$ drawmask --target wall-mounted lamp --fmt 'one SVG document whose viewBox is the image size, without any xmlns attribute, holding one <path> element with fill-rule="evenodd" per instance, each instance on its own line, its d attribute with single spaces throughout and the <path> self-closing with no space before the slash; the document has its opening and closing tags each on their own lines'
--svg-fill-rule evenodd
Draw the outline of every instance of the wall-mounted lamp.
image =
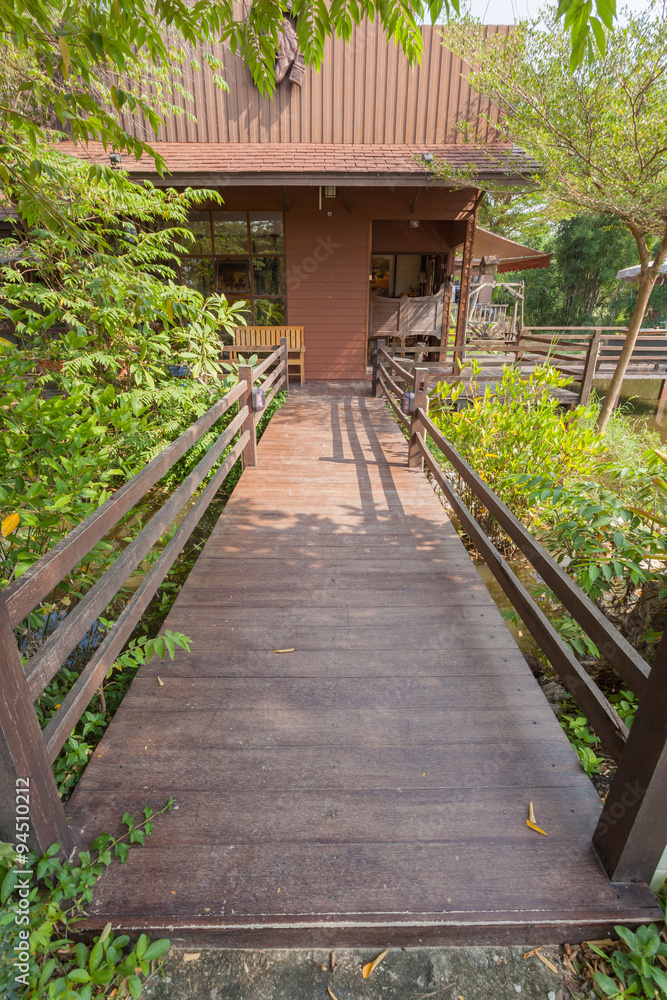
<svg viewBox="0 0 667 1000">
<path fill-rule="evenodd" d="M 405 391 L 401 398 L 401 409 L 404 414 L 411 415 L 414 413 L 415 405 L 415 393 L 411 391 Z"/>
<path fill-rule="evenodd" d="M 266 402 L 266 397 L 265 390 L 260 387 L 253 387 L 252 392 L 252 408 L 254 412 L 258 412 L 264 409 Z"/>
<path fill-rule="evenodd" d="M 419 220 L 413 219 L 412 218 L 409 222 L 410 228 L 414 229 L 418 229 L 420 224 Z"/>
<path fill-rule="evenodd" d="M 112 169 L 116 169 L 120 168 L 122 164 L 122 160 L 120 152 L 110 152 L 109 157 L 110 165 Z"/>
<path fill-rule="evenodd" d="M 335 186 L 320 186 L 318 190 L 319 198 L 319 210 L 322 211 L 322 203 L 323 197 L 326 199 L 336 199 L 337 190 Z M 331 217 L 332 213 L 329 209 L 326 214 Z"/>
</svg>

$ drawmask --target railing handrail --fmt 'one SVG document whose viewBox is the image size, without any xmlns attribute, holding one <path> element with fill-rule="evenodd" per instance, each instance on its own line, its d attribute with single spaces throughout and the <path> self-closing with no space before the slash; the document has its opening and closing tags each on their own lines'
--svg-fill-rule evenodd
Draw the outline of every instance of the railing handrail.
<svg viewBox="0 0 667 1000">
<path fill-rule="evenodd" d="M 253 384 L 261 379 L 269 390 L 264 403 L 268 404 L 284 383 L 288 390 L 288 341 L 284 336 L 278 348 L 256 368 L 243 364 L 239 369 L 239 382 L 174 441 L 0 595 L 0 674 L 0 787 L 12 788 L 21 773 L 30 777 L 41 806 L 33 815 L 32 842 L 43 851 L 56 839 L 67 846 L 69 834 L 50 765 L 68 737 L 219 488 L 239 457 L 248 465 L 256 465 L 256 420 L 253 402 Z M 53 589 L 180 458 L 238 401 L 238 411 L 187 477 L 70 612 L 23 668 L 13 629 Z M 84 668 L 42 734 L 33 704 L 72 650 L 149 553 L 211 471 L 212 476 L 122 612 Z M 10 839 L 8 806 L 0 801 L 0 833 Z M 238 433 L 239 437 L 218 469 L 214 467 Z"/>
<path fill-rule="evenodd" d="M 3 595 L 13 628 L 22 621 L 117 523 L 124 514 L 130 511 L 179 459 L 183 457 L 244 392 L 244 385 L 240 382 L 161 452 L 121 487 L 106 501 L 81 522 L 15 581 L 4 590 Z"/>
<path fill-rule="evenodd" d="M 384 352 L 373 357 L 373 395 L 384 395 L 409 437 L 408 464 L 414 467 L 416 455 L 425 462 L 447 500 L 531 634 L 554 667 L 561 680 L 598 735 L 605 749 L 619 763 L 592 841 L 612 881 L 652 883 L 665 849 L 667 810 L 664 788 L 667 783 L 667 633 L 655 654 L 652 668 L 647 664 L 463 458 L 428 416 L 428 368 L 416 366 L 412 374 L 415 407 L 408 418 L 390 392 L 390 387 L 398 397 L 401 389 L 390 372 L 396 373 L 396 361 Z M 578 623 L 594 638 L 603 655 L 641 698 L 634 722 L 629 732 L 611 704 L 583 667 L 468 509 L 427 445 L 427 435 L 511 538 Z M 599 343 L 593 338 L 590 357 Z"/>
<path fill-rule="evenodd" d="M 616 671 L 637 694 L 642 693 L 650 671 L 648 664 L 523 524 L 481 478 L 434 424 L 423 409 L 416 411 L 416 417 L 450 463 L 505 531 L 571 615 L 603 652 Z"/>
</svg>

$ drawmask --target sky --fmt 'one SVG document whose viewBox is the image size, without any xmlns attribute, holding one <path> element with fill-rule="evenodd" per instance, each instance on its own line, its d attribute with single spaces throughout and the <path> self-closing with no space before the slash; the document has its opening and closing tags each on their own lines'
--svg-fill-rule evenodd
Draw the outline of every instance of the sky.
<svg viewBox="0 0 667 1000">
<path fill-rule="evenodd" d="M 545 4 L 545 0 L 468 0 L 469 7 L 473 15 L 482 19 L 484 23 L 495 24 L 510 24 L 521 18 L 531 18 L 536 16 Z M 634 11 L 640 11 L 648 6 L 645 0 L 619 0 L 618 9 L 626 7 Z M 547 1 L 551 5 L 556 6 L 556 0 Z M 462 0 L 462 7 L 466 1 Z"/>
</svg>

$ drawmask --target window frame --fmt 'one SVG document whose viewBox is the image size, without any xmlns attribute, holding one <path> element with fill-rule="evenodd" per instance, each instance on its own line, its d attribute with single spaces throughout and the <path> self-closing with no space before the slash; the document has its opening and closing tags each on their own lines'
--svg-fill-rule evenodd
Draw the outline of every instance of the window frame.
<svg viewBox="0 0 667 1000">
<path fill-rule="evenodd" d="M 224 251 L 217 253 L 213 214 L 226 212 L 224 208 L 199 208 L 195 210 L 199 213 L 208 212 L 211 249 L 211 254 L 189 253 L 180 259 L 195 259 L 211 261 L 213 270 L 213 292 L 225 295 L 229 301 L 246 301 L 249 307 L 252 325 L 268 325 L 257 321 L 256 301 L 264 303 L 280 302 L 284 304 L 285 317 L 282 323 L 286 323 L 287 299 L 285 229 L 285 212 L 275 210 L 265 210 L 268 216 L 279 216 L 281 221 L 282 247 L 280 251 L 266 251 L 254 252 L 250 215 L 262 216 L 261 210 L 229 210 L 230 214 L 245 215 L 246 231 L 246 253 L 236 254 Z M 259 258 L 282 258 L 283 291 L 279 294 L 270 295 L 257 292 L 255 288 L 254 261 Z M 223 291 L 218 285 L 218 263 L 233 263 L 234 261 L 245 262 L 249 288 L 246 292 Z M 182 268 L 179 264 L 179 279 L 182 283 Z"/>
</svg>

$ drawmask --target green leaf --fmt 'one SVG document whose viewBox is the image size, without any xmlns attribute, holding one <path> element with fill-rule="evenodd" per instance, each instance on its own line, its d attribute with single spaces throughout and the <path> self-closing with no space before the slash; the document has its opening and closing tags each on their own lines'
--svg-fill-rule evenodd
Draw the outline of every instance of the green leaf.
<svg viewBox="0 0 667 1000">
<path fill-rule="evenodd" d="M 170 947 L 170 939 L 159 939 L 149 945 L 143 955 L 144 960 L 148 961 L 152 961 L 156 960 L 166 953 Z"/>
<path fill-rule="evenodd" d="M 139 1000 L 142 990 L 140 977 L 133 975 L 128 978 L 127 982 L 130 994 L 135 1000 Z"/>
<path fill-rule="evenodd" d="M 591 17 L 590 22 L 596 42 L 597 47 L 600 55 L 604 56 L 606 49 L 606 40 L 603 27 L 600 21 L 595 17 Z"/>
<path fill-rule="evenodd" d="M 607 976 L 602 973 L 595 973 L 593 978 L 597 984 L 602 990 L 606 996 L 613 997 L 618 997 L 622 991 L 615 982 Z"/>
<path fill-rule="evenodd" d="M 67 978 L 73 982 L 82 983 L 87 983 L 90 979 L 90 975 L 85 969 L 77 968 L 78 969 L 71 970 L 67 972 Z"/>
<path fill-rule="evenodd" d="M 13 865 L 7 872 L 3 879 L 0 889 L 0 902 L 5 903 L 13 891 L 17 883 L 20 869 L 18 865 Z"/>
</svg>

